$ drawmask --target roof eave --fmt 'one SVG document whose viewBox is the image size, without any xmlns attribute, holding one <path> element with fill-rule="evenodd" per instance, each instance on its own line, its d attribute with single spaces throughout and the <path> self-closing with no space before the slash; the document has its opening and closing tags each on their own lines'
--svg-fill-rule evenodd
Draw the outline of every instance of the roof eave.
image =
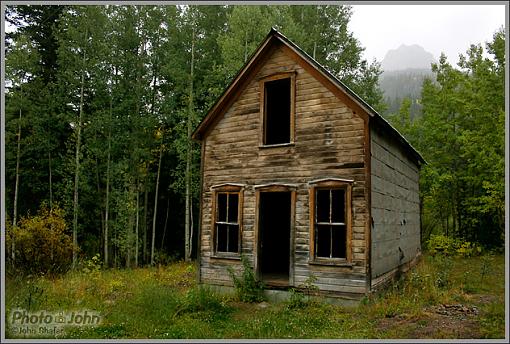
<svg viewBox="0 0 510 344">
<path fill-rule="evenodd" d="M 266 50 L 271 40 L 277 32 L 273 27 L 265 38 L 248 60 L 238 72 L 231 82 L 211 108 L 209 110 L 204 118 L 192 134 L 191 138 L 200 142 L 203 138 L 203 134 L 207 131 L 208 126 L 214 121 L 215 115 L 214 115 L 218 110 L 223 102 L 226 101 L 231 92 L 237 85 L 253 64 Z"/>
</svg>

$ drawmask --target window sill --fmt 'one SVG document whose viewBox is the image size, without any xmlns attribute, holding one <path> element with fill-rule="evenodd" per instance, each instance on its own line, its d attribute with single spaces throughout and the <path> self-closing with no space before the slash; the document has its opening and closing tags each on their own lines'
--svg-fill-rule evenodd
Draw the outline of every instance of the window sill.
<svg viewBox="0 0 510 344">
<path fill-rule="evenodd" d="M 240 261 L 241 259 L 240 255 L 235 253 L 217 253 L 215 254 L 210 256 L 210 258 L 215 259 L 221 259 L 232 260 L 236 260 Z"/>
<path fill-rule="evenodd" d="M 315 259 L 313 260 L 309 260 L 308 264 L 313 265 L 333 266 L 340 267 L 353 268 L 355 264 L 346 261 L 345 259 Z"/>
<path fill-rule="evenodd" d="M 259 145 L 259 148 L 262 149 L 272 148 L 285 147 L 291 147 L 295 145 L 294 141 L 289 143 L 272 144 L 266 145 Z"/>
</svg>

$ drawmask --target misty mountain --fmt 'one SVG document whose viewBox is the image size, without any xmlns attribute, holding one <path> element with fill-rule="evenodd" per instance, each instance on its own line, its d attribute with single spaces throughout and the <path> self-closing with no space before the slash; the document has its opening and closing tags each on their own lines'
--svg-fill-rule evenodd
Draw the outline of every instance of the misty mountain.
<svg viewBox="0 0 510 344">
<path fill-rule="evenodd" d="M 388 71 L 412 69 L 422 70 L 431 68 L 431 63 L 436 62 L 433 55 L 422 47 L 418 45 L 406 45 L 402 44 L 399 48 L 390 50 L 386 54 L 380 65 L 384 71 Z"/>
<path fill-rule="evenodd" d="M 381 64 L 383 71 L 379 79 L 379 85 L 384 94 L 385 101 L 389 105 L 385 114 L 389 114 L 398 112 L 402 101 L 405 97 L 412 99 L 411 116 L 413 118 L 421 113 L 420 101 L 422 85 L 425 78 L 434 76 L 431 70 L 431 63 L 436 62 L 432 54 L 418 45 L 401 45 L 399 48 L 388 51 Z"/>
</svg>

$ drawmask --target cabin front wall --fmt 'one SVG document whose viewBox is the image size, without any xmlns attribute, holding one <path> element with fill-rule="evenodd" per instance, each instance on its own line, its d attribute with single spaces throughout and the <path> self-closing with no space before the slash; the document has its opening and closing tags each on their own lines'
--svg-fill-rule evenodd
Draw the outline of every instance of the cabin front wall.
<svg viewBox="0 0 510 344">
<path fill-rule="evenodd" d="M 371 139 L 371 214 L 373 221 L 371 233 L 371 258 L 372 288 L 376 288 L 390 278 L 402 267 L 414 262 L 416 257 L 420 255 L 421 249 L 419 183 L 419 168 L 400 147 L 399 143 L 385 135 L 377 127 L 373 126 L 370 133 Z"/>
<path fill-rule="evenodd" d="M 321 291 L 351 294 L 364 294 L 367 290 L 367 258 L 366 245 L 369 211 L 367 201 L 365 154 L 367 144 L 365 140 L 366 129 L 364 120 L 356 114 L 280 47 L 273 52 L 229 108 L 205 136 L 202 142 L 202 196 L 200 250 L 200 283 L 232 286 L 232 281 L 227 268 L 240 271 L 242 267 L 240 260 L 213 257 L 213 186 L 229 183 L 241 184 L 243 188 L 242 233 L 242 252 L 256 269 L 257 261 L 257 192 L 259 186 L 268 184 L 291 185 L 294 194 L 291 254 L 291 276 L 290 285 L 300 286 L 312 275 L 316 278 L 314 283 Z M 309 182 L 322 178 L 341 178 L 353 180 L 352 187 L 351 266 L 310 265 L 310 187 Z M 294 144 L 282 147 L 260 148 L 260 78 L 283 72 L 295 72 L 295 123 Z"/>
</svg>

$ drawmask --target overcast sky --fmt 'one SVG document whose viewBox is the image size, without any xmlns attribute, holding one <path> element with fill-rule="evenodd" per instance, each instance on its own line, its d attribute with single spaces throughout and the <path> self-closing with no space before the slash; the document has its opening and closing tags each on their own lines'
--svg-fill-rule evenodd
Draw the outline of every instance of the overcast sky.
<svg viewBox="0 0 510 344">
<path fill-rule="evenodd" d="M 375 57 L 380 63 L 388 50 L 397 48 L 403 44 L 409 45 L 416 44 L 421 46 L 427 51 L 433 54 L 435 59 L 439 58 L 441 52 L 445 53 L 451 63 L 457 63 L 459 53 L 464 53 L 472 43 L 481 43 L 492 40 L 493 33 L 501 26 L 505 24 L 505 5 L 471 5 L 461 4 L 459 5 L 353 5 L 353 14 L 349 26 L 350 30 L 365 48 L 365 58 L 370 61 Z"/>
</svg>

